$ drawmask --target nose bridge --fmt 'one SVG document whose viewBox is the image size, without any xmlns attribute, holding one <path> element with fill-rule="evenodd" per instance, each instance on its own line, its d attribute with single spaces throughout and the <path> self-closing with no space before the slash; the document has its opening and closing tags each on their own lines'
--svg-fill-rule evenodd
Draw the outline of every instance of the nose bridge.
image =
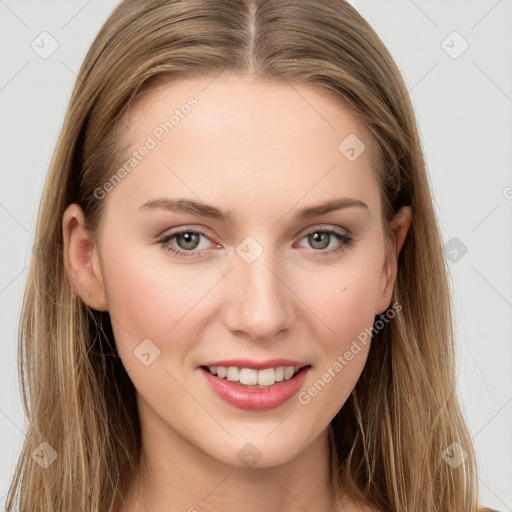
<svg viewBox="0 0 512 512">
<path fill-rule="evenodd" d="M 286 280 L 282 275 L 282 268 L 274 251 L 269 248 L 264 248 L 253 240 L 246 240 L 239 245 L 234 259 L 229 296 L 227 302 L 228 311 L 226 317 L 227 326 L 232 330 L 244 331 L 254 338 L 263 339 L 271 338 L 281 330 L 290 327 L 294 319 L 293 306 L 293 295 L 285 284 Z"/>
</svg>

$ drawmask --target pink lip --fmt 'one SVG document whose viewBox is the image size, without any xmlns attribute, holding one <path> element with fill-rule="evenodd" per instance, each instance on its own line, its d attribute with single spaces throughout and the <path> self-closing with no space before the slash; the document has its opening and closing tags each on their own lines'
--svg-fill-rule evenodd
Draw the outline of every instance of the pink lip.
<svg viewBox="0 0 512 512">
<path fill-rule="evenodd" d="M 280 382 L 266 388 L 248 387 L 236 382 L 228 381 L 210 373 L 209 371 L 203 368 L 199 369 L 210 387 L 214 391 L 223 399 L 230 404 L 241 409 L 257 411 L 272 409 L 281 405 L 296 395 L 302 386 L 310 367 L 301 368 L 290 380 Z M 241 361 L 236 361 L 237 364 L 230 364 L 230 366 L 251 367 L 241 363 Z M 277 366 L 300 366 L 293 364 L 284 364 L 278 363 Z M 224 364 L 210 364 L 206 366 L 224 366 Z M 268 361 L 262 367 L 268 367 Z M 276 365 L 274 360 L 270 366 Z"/>
<path fill-rule="evenodd" d="M 308 365 L 308 363 L 293 360 L 283 359 L 273 359 L 260 362 L 246 359 L 234 359 L 230 360 L 226 360 L 211 362 L 206 362 L 201 366 L 212 366 L 233 367 L 253 369 L 258 370 L 268 368 L 275 368 L 281 366 L 293 366 L 299 368 L 301 368 Z"/>
</svg>

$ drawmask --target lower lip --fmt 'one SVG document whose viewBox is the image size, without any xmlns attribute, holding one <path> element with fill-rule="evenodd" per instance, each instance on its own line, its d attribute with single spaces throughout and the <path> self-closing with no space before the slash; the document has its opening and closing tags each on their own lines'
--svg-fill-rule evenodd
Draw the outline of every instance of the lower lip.
<svg viewBox="0 0 512 512">
<path fill-rule="evenodd" d="M 291 379 L 277 383 L 267 388 L 254 388 L 245 386 L 239 383 L 222 379 L 202 368 L 200 370 L 213 391 L 230 404 L 241 409 L 257 411 L 272 409 L 281 405 L 298 393 L 304 382 L 307 373 L 310 367 L 309 366 L 302 369 Z"/>
</svg>

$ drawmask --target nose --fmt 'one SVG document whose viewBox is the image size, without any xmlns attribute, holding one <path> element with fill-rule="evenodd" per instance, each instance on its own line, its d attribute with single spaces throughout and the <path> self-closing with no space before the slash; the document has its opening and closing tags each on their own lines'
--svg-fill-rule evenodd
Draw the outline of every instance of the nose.
<svg viewBox="0 0 512 512">
<path fill-rule="evenodd" d="M 281 331 L 288 329 L 292 326 L 295 318 L 293 289 L 283 271 L 282 265 L 278 265 L 275 259 L 270 255 L 270 251 L 264 251 L 262 255 L 255 261 L 248 263 L 241 257 L 235 255 L 233 268 L 229 275 L 230 280 L 224 320 L 228 329 L 234 333 L 242 332 L 254 339 L 260 341 L 272 339 Z"/>
</svg>

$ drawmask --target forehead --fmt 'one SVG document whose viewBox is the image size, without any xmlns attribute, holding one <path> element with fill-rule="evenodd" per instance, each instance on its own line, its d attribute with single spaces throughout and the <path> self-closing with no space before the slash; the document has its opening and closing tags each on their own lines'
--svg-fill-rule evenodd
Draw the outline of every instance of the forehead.
<svg viewBox="0 0 512 512">
<path fill-rule="evenodd" d="M 330 131 L 338 137 L 344 134 L 354 134 L 364 141 L 368 150 L 373 149 L 373 142 L 364 126 L 347 108 L 347 101 L 333 92 L 317 85 L 229 75 L 225 77 L 199 77 L 168 80 L 162 79 L 138 96 L 131 104 L 123 123 L 131 128 L 130 132 L 137 131 L 150 132 L 154 127 L 154 122 L 169 120 L 174 112 L 182 119 L 191 113 L 193 129 L 200 136 L 199 128 L 208 129 L 214 127 L 218 130 L 231 131 L 230 135 L 234 135 L 244 129 L 250 130 L 252 135 L 280 132 L 282 140 L 289 134 L 296 137 L 300 132 L 310 137 L 312 131 L 320 131 L 325 135 Z M 191 109 L 186 106 L 192 97 L 197 105 Z M 187 129 L 183 122 L 180 131 Z"/>
<path fill-rule="evenodd" d="M 345 196 L 356 197 L 370 203 L 378 201 L 378 186 L 372 166 L 374 159 L 374 143 L 361 123 L 328 92 L 309 84 L 257 80 L 245 77 L 229 76 L 213 78 L 198 77 L 165 82 L 139 96 L 132 104 L 124 118 L 129 144 L 124 160 L 150 140 L 152 147 L 121 186 L 142 201 L 150 195 L 167 189 L 171 195 L 194 195 L 211 203 L 216 199 L 246 206 L 248 200 L 260 200 L 259 208 L 266 206 L 261 201 L 295 203 L 301 201 L 304 206 L 315 201 Z"/>
</svg>

